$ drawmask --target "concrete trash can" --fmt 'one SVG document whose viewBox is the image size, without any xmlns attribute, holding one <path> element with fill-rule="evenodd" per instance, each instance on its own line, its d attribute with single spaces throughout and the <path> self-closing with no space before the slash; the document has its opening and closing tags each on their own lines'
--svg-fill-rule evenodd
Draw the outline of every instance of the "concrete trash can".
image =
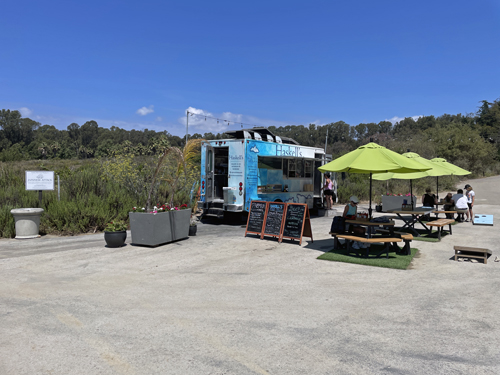
<svg viewBox="0 0 500 375">
<path fill-rule="evenodd" d="M 16 239 L 26 239 L 35 238 L 39 237 L 39 232 L 40 218 L 44 210 L 40 208 L 21 208 L 17 209 L 13 209 L 10 211 L 13 215 L 15 220 L 15 225 Z"/>
</svg>

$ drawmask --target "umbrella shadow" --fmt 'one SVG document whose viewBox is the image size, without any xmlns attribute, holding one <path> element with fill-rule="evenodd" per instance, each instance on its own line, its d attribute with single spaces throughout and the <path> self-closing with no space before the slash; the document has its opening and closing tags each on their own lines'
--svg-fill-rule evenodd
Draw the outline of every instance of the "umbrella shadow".
<svg viewBox="0 0 500 375">
<path fill-rule="evenodd" d="M 318 251 L 325 253 L 330 251 L 333 250 L 334 244 L 334 239 L 332 238 L 330 239 L 317 240 L 313 242 L 308 241 L 306 246 L 303 246 L 306 248 Z"/>
<path fill-rule="evenodd" d="M 346 256 L 354 258 L 360 258 L 352 252 L 348 253 L 346 248 L 334 249 L 334 242 L 333 238 L 331 239 L 326 239 L 315 241 L 314 243 L 308 242 L 306 246 L 303 247 L 324 253 L 332 253 Z M 376 255 L 380 253 L 384 249 L 385 245 L 375 244 L 371 244 L 369 252 L 369 258 L 363 258 L 366 259 L 374 259 Z M 389 252 L 389 259 L 394 257 L 395 251 L 391 249 Z M 339 240 L 341 246 L 343 246 L 345 242 L 344 240 Z M 385 255 L 383 257 L 385 260 Z"/>
</svg>

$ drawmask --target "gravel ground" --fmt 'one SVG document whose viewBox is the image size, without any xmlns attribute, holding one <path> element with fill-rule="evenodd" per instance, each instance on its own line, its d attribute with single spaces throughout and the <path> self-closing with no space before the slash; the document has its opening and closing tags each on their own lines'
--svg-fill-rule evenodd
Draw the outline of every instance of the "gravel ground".
<svg viewBox="0 0 500 375">
<path fill-rule="evenodd" d="M 244 237 L 244 226 L 200 224 L 197 237 L 152 249 L 128 245 L 118 249 L 105 248 L 102 234 L 62 238 L 49 236 L 33 240 L 0 240 L 0 374 L 371 374 L 500 374 L 500 328 L 496 319 L 499 311 L 500 263 L 493 260 L 500 255 L 498 229 L 500 176 L 470 181 L 477 195 L 475 213 L 495 215 L 495 226 L 475 226 L 470 223 L 455 224 L 452 236 L 446 236 L 440 243 L 412 242 L 420 251 L 409 270 L 396 270 L 316 260 L 319 255 L 332 248 L 333 240 L 327 236 L 332 217 L 312 218 L 314 242 L 306 238 L 302 245 Z M 453 245 L 485 247 L 494 251 L 487 264 L 453 261 Z"/>
</svg>

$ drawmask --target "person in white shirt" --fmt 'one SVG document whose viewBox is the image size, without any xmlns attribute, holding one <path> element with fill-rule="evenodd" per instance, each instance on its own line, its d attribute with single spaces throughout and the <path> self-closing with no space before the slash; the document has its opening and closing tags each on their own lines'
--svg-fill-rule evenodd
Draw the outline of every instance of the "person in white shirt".
<svg viewBox="0 0 500 375">
<path fill-rule="evenodd" d="M 455 204 L 455 208 L 457 211 L 457 221 L 459 222 L 463 222 L 464 220 L 464 214 L 467 214 L 469 209 L 467 202 L 467 197 L 463 194 L 463 190 L 458 188 L 457 193 L 452 198 Z"/>
<path fill-rule="evenodd" d="M 475 193 L 472 189 L 472 187 L 468 184 L 464 186 L 466 190 L 465 194 L 467 198 L 468 208 L 468 210 L 466 222 L 470 220 L 472 223 L 474 222 L 473 209 L 475 198 Z"/>
</svg>

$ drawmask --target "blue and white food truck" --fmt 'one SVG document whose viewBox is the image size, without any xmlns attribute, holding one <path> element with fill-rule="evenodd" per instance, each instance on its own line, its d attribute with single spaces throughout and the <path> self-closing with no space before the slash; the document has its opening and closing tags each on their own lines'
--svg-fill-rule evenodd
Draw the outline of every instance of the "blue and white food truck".
<svg viewBox="0 0 500 375">
<path fill-rule="evenodd" d="M 264 127 L 226 132 L 232 139 L 206 141 L 201 146 L 201 180 L 199 208 L 203 209 L 204 215 L 222 217 L 225 212 L 248 212 L 251 200 L 293 203 L 306 203 L 310 208 L 321 207 L 323 175 L 316 169 L 331 160 L 331 156 L 326 154 L 322 148 L 302 146 L 290 138 L 276 136 Z"/>
</svg>

